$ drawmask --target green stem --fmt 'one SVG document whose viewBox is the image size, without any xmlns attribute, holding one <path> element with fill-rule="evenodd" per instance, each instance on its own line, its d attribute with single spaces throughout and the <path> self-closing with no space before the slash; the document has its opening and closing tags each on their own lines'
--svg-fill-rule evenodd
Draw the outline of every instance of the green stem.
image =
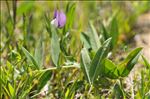
<svg viewBox="0 0 150 99">
<path fill-rule="evenodd" d="M 125 97 L 125 92 L 123 87 L 122 78 L 119 78 L 119 80 L 121 87 L 123 95 L 123 99 L 127 99 Z"/>
<path fill-rule="evenodd" d="M 90 94 L 93 88 L 92 84 L 91 86 L 90 84 L 90 90 L 89 88 L 88 94 Z"/>
<path fill-rule="evenodd" d="M 10 11 L 11 13 L 8 1 L 6 0 L 6 4 L 9 16 L 10 19 L 12 24 L 13 24 L 13 21 L 11 15 Z"/>
<path fill-rule="evenodd" d="M 81 68 L 78 66 L 71 65 L 69 66 L 62 66 L 58 68 L 59 67 L 53 67 L 42 70 L 39 71 L 41 71 L 54 70 L 60 69 L 71 68 Z"/>
</svg>

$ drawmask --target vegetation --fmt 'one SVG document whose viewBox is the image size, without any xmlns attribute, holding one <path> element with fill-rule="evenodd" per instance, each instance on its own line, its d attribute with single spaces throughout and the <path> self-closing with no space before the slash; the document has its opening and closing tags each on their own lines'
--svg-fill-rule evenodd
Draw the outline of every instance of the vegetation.
<svg viewBox="0 0 150 99">
<path fill-rule="evenodd" d="M 1 59 L 0 66 L 0 98 L 3 99 L 73 99 L 103 99 L 107 98 L 114 99 L 150 99 L 150 63 L 146 57 L 141 52 L 143 47 L 130 45 L 131 41 L 136 34 L 133 29 L 138 16 L 150 10 L 150 2 L 148 1 L 119 2 L 97 1 L 94 2 L 88 1 L 77 2 L 61 1 L 9 1 L 1 1 L 1 23 L 0 27 L 1 33 L 0 55 Z M 137 65 L 141 65 L 138 71 L 132 71 Z M 127 82 L 126 78 L 131 78 L 131 80 Z M 136 72 L 133 74 L 130 72 Z"/>
</svg>

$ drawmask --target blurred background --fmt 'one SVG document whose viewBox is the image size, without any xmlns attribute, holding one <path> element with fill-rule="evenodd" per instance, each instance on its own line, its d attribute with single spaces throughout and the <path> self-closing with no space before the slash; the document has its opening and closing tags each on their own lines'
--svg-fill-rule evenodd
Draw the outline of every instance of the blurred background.
<svg viewBox="0 0 150 99">
<path fill-rule="evenodd" d="M 53 14 L 55 9 L 60 9 L 66 12 L 66 8 L 68 1 L 22 1 L 16 0 L 18 1 L 1 1 L 1 23 L 0 27 L 1 31 L 1 45 L 0 43 L 1 53 L 2 57 L 3 57 L 6 57 L 9 51 L 7 49 L 9 46 L 16 47 L 16 43 L 22 43 L 25 45 L 29 45 L 26 47 L 30 48 L 31 52 L 36 44 L 41 35 L 43 36 L 46 44 L 47 45 L 48 38 L 48 34 L 44 25 L 45 24 L 44 20 L 44 15 L 47 14 L 52 21 L 53 17 Z M 102 22 L 107 25 L 112 16 L 116 13 L 117 13 L 116 18 L 117 18 L 119 33 L 119 37 L 118 44 L 128 44 L 132 43 L 133 39 L 134 36 L 139 33 L 142 34 L 146 31 L 142 30 L 144 26 L 145 27 L 149 28 L 149 18 L 150 2 L 148 1 L 129 1 L 119 2 L 110 1 L 112 2 L 106 1 L 94 1 L 96 2 L 88 1 L 75 1 L 76 5 L 75 14 L 73 14 L 73 25 L 70 30 L 72 31 L 71 33 L 76 39 L 76 44 L 80 44 L 80 33 L 88 30 L 88 24 L 89 20 L 92 20 L 97 31 L 101 31 L 100 28 L 100 23 Z M 137 21 L 138 18 L 144 14 L 145 15 Z M 139 41 L 139 35 L 138 37 L 137 35 L 136 40 L 138 39 Z M 8 41 L 11 45 L 7 45 Z M 28 36 L 25 39 L 24 35 Z M 4 62 L 3 58 L 2 58 L 3 62 Z M 148 35 L 148 33 L 145 34 Z"/>
</svg>

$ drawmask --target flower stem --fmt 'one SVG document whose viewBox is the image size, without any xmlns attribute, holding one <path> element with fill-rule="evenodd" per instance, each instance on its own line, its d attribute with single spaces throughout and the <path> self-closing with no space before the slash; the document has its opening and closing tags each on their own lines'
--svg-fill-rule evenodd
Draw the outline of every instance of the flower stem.
<svg viewBox="0 0 150 99">
<path fill-rule="evenodd" d="M 71 68 L 81 68 L 79 66 L 71 65 L 69 66 L 65 66 L 57 67 L 53 67 L 41 70 L 39 71 L 43 71 L 54 70 L 60 69 Z"/>
</svg>

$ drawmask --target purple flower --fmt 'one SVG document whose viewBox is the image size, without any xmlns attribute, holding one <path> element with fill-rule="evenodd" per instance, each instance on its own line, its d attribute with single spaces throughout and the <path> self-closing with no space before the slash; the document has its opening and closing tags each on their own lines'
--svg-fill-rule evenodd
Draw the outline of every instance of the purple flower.
<svg viewBox="0 0 150 99">
<path fill-rule="evenodd" d="M 66 16 L 64 12 L 62 11 L 55 10 L 53 20 L 52 19 L 51 24 L 59 28 L 61 28 L 65 25 L 66 21 Z"/>
</svg>

